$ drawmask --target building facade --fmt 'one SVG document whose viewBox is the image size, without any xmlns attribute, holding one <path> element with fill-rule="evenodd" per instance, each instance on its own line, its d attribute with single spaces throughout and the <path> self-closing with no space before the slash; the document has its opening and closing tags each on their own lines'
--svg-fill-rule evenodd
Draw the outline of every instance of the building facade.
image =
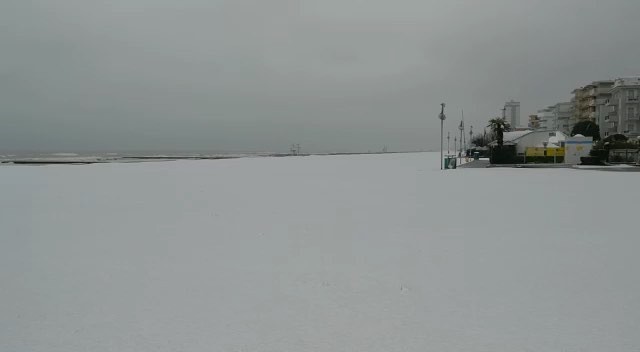
<svg viewBox="0 0 640 352">
<path fill-rule="evenodd" d="M 573 112 L 573 102 L 561 102 L 543 109 L 539 110 L 537 115 L 540 122 L 539 127 L 540 130 L 556 130 L 568 135 L 571 128 L 570 122 Z"/>
<path fill-rule="evenodd" d="M 512 100 L 507 102 L 504 107 L 505 111 L 505 115 L 506 121 L 510 124 L 512 128 L 517 128 L 520 124 L 520 102 L 516 102 Z"/>
<path fill-rule="evenodd" d="M 553 147 L 565 147 L 565 141 L 568 136 L 559 131 L 548 130 L 544 131 L 536 131 L 526 130 L 524 131 L 505 132 L 503 137 L 504 139 L 504 145 L 510 145 L 515 146 L 516 152 L 518 156 L 525 156 L 526 148 L 531 147 L 538 147 L 542 148 Z M 494 146 L 498 143 L 494 141 L 490 145 Z"/>
<path fill-rule="evenodd" d="M 529 117 L 528 124 L 528 128 L 533 130 L 540 129 L 541 126 L 540 119 L 538 115 L 530 115 Z"/>
<path fill-rule="evenodd" d="M 607 104 L 611 96 L 610 91 L 614 85 L 614 81 L 608 80 L 602 81 L 595 81 L 588 85 L 576 89 L 572 92 L 574 96 L 572 100 L 573 105 L 571 109 L 572 111 L 569 121 L 569 131 L 577 123 L 581 121 L 593 121 L 602 127 L 605 123 L 604 117 L 608 115 L 609 111 Z"/>
<path fill-rule="evenodd" d="M 572 137 L 567 137 L 565 140 L 565 157 L 564 162 L 567 164 L 576 165 L 581 163 L 581 158 L 589 156 L 591 150 L 593 146 L 593 137 L 574 136 Z"/>
<path fill-rule="evenodd" d="M 572 102 L 562 102 L 558 103 L 552 107 L 553 115 L 554 115 L 555 125 L 552 129 L 560 131 L 565 134 L 569 134 L 572 128 L 570 121 L 573 114 L 573 106 Z"/>
<path fill-rule="evenodd" d="M 639 99 L 640 91 L 640 77 L 629 77 L 625 78 L 616 79 L 610 91 L 610 97 L 606 103 L 607 111 L 604 116 L 603 120 L 605 128 L 601 127 L 601 132 L 604 137 L 614 134 L 623 134 L 631 138 L 640 136 L 640 103 Z"/>
<path fill-rule="evenodd" d="M 547 107 L 547 108 L 539 110 L 538 109 L 537 115 L 539 119 L 540 123 L 540 129 L 543 130 L 555 130 L 556 128 L 556 123 L 555 116 L 553 113 L 553 107 Z"/>
</svg>

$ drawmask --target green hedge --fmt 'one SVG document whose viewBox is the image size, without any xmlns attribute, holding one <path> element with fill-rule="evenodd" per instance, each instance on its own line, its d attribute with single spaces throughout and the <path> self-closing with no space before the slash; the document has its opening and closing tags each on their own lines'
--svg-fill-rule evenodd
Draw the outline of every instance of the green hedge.
<svg viewBox="0 0 640 352">
<path fill-rule="evenodd" d="M 518 163 L 518 158 L 516 154 L 516 150 L 515 146 L 506 146 L 498 147 L 500 146 L 491 147 L 490 164 L 513 164 Z"/>
</svg>

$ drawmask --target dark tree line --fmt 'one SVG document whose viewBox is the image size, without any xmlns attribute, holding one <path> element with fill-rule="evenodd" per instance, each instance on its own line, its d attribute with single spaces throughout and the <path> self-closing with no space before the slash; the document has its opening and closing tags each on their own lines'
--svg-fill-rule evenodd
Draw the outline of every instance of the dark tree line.
<svg viewBox="0 0 640 352">
<path fill-rule="evenodd" d="M 576 136 L 574 135 L 580 134 L 586 137 L 593 137 L 593 141 L 597 141 L 601 139 L 600 130 L 599 126 L 593 121 L 585 120 L 587 121 L 581 121 L 575 124 L 571 132 L 571 136 Z"/>
</svg>

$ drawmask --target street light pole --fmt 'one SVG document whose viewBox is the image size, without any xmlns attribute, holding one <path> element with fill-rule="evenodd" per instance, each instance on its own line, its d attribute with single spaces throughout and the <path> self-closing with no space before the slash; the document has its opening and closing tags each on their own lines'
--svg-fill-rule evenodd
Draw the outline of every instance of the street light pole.
<svg viewBox="0 0 640 352">
<path fill-rule="evenodd" d="M 464 119 L 464 109 L 462 109 L 461 114 L 462 121 L 463 133 L 464 142 L 463 145 L 463 151 L 466 152 L 467 143 L 466 138 L 465 128 Z"/>
<path fill-rule="evenodd" d="M 448 154 L 450 154 L 450 132 L 448 132 L 447 139 L 447 146 Z"/>
<path fill-rule="evenodd" d="M 445 103 L 441 103 L 441 111 L 438 117 L 440 117 L 439 118 L 441 122 L 441 146 L 440 165 L 442 171 L 444 169 L 443 165 L 444 161 L 443 154 L 443 127 L 444 121 L 446 117 L 444 113 Z"/>
<path fill-rule="evenodd" d="M 460 149 L 459 156 L 462 161 L 463 145 L 463 129 L 464 131 L 463 121 L 461 121 L 459 126 L 460 134 Z"/>
<path fill-rule="evenodd" d="M 456 137 L 455 135 L 454 140 L 454 151 L 457 151 L 458 149 L 457 135 Z"/>
</svg>

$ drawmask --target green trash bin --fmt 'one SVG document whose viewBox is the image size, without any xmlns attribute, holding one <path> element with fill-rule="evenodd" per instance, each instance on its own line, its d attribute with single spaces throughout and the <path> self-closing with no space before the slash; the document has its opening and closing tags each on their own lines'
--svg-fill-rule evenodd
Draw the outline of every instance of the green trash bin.
<svg viewBox="0 0 640 352">
<path fill-rule="evenodd" d="M 444 167 L 446 169 L 456 169 L 457 165 L 457 160 L 455 156 L 449 156 L 451 155 L 447 156 L 446 155 Z"/>
</svg>

